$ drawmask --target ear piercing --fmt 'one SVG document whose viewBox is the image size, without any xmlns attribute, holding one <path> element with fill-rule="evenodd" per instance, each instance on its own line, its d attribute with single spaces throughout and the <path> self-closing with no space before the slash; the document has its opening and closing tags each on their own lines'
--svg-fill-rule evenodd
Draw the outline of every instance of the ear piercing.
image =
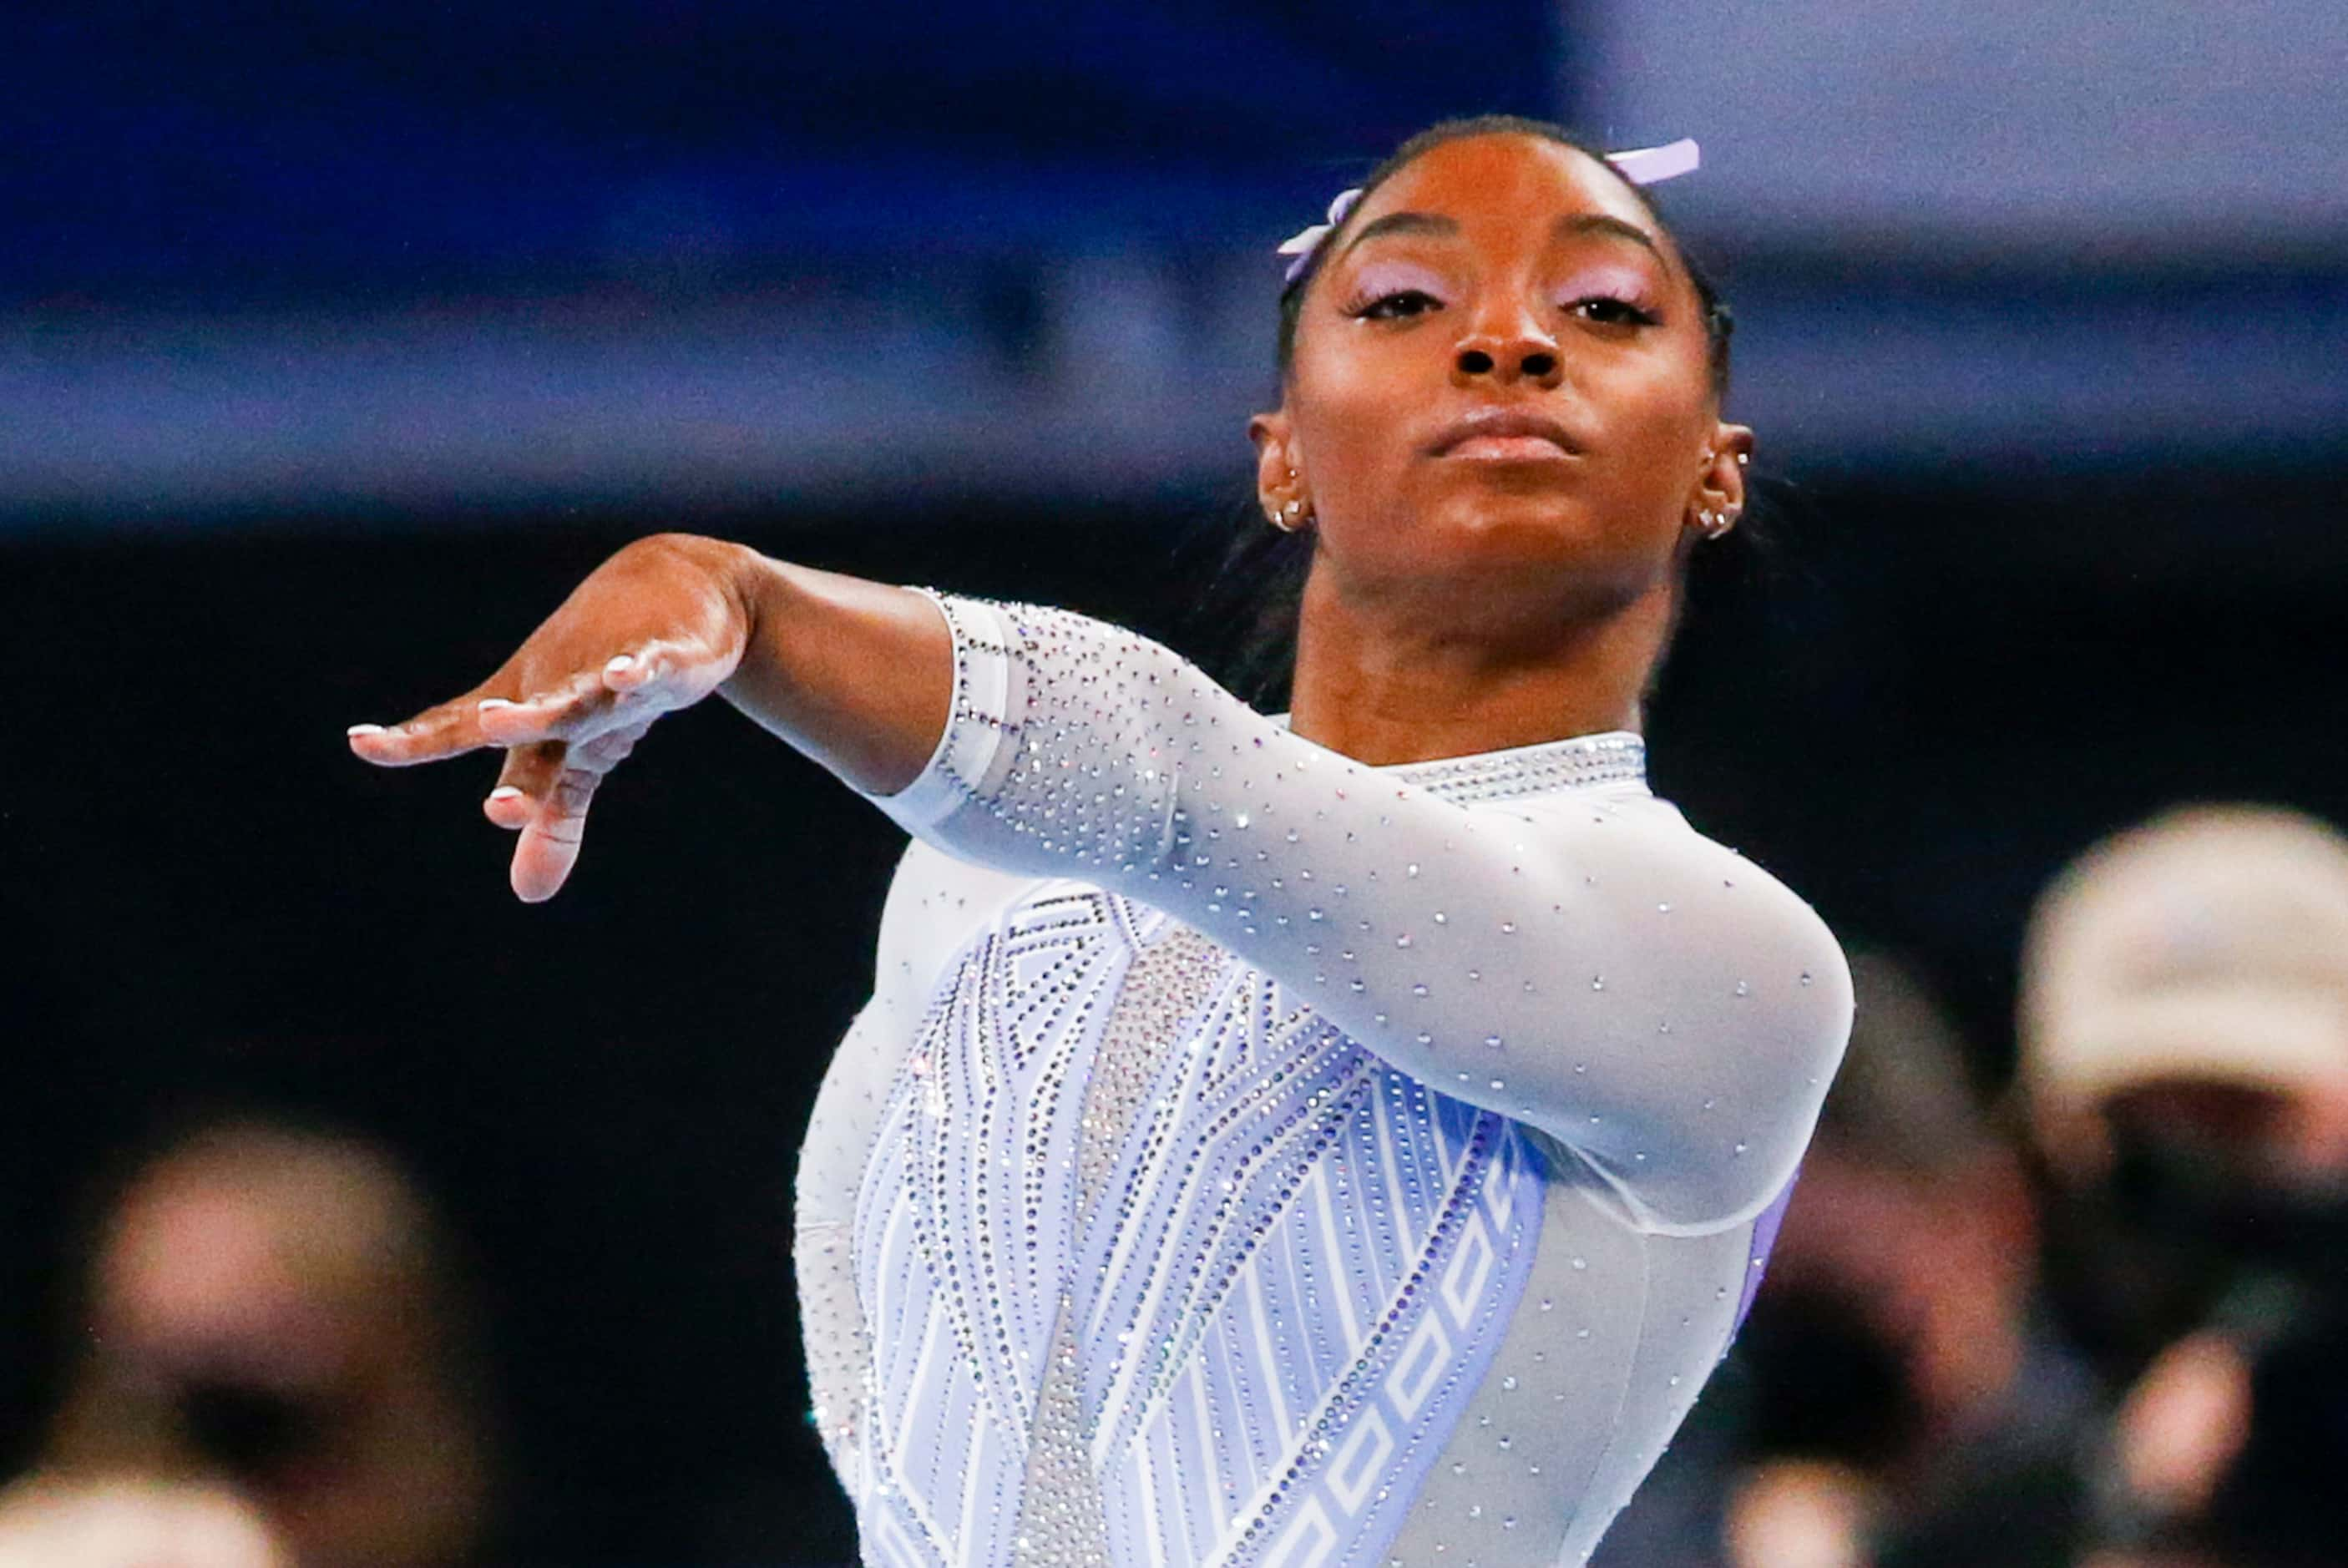
<svg viewBox="0 0 2348 1568">
<path fill-rule="evenodd" d="M 1699 510 L 1694 521 L 1706 540 L 1716 540 L 1727 532 L 1736 521 L 1736 512 L 1726 506 L 1716 510 Z M 1741 470 L 1749 466 L 1750 454 L 1743 450 L 1734 452 L 1735 462 Z M 1707 454 L 1707 468 L 1717 460 L 1720 453 L 1715 449 Z"/>
<path fill-rule="evenodd" d="M 1292 496 L 1267 511 L 1267 516 L 1272 526 L 1283 532 L 1295 532 L 1306 522 L 1312 520 L 1313 512 L 1308 503 Z M 1297 476 L 1292 468 L 1287 476 L 1289 484 L 1293 488 Z"/>
</svg>

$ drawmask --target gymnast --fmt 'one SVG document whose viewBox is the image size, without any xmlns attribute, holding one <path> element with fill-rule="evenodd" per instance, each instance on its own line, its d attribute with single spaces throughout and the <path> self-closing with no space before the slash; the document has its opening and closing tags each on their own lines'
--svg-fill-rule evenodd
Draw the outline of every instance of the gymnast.
<svg viewBox="0 0 2348 1568">
<path fill-rule="evenodd" d="M 1641 188 L 1694 163 L 1692 143 L 1608 157 L 1540 122 L 1486 118 L 1424 131 L 1283 249 L 1277 407 L 1250 422 L 1263 522 L 1305 553 L 1289 715 L 1268 718 L 1153 641 L 1076 614 L 861 582 L 684 534 L 641 540 L 596 570 L 487 682 L 396 727 L 355 727 L 356 754 L 387 767 L 503 750 L 487 815 L 518 835 L 510 881 L 524 900 L 551 897 L 574 864 L 593 792 L 660 716 L 716 693 L 840 777 L 912 835 L 881 915 L 873 994 L 833 1057 L 800 1158 L 797 1266 L 818 1429 L 857 1513 L 864 1560 L 888 1565 L 1523 1564 L 1583 1562 L 1684 1417 L 1739 1325 L 1849 1026 L 1850 983 L 1836 941 L 1807 904 L 1758 867 L 1697 832 L 1644 782 L 1642 700 L 1677 622 L 1688 564 L 1746 511 L 1752 431 L 1723 419 L 1730 317 Z"/>
</svg>

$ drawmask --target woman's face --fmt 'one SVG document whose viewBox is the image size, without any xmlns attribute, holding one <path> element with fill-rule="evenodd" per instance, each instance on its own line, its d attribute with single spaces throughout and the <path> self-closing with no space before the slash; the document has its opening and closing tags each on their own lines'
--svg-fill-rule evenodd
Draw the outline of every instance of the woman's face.
<svg viewBox="0 0 2348 1568">
<path fill-rule="evenodd" d="M 1358 208 L 1307 288 L 1282 409 L 1255 420 L 1261 490 L 1272 511 L 1285 498 L 1309 503 L 1321 535 L 1315 572 L 1335 570 L 1349 588 L 1370 592 L 1477 590 L 1474 603 L 1544 614 L 1603 612 L 1669 583 L 1675 553 L 1704 511 L 1739 511 L 1749 431 L 1717 421 L 1702 306 L 1673 245 L 1621 180 L 1584 153 L 1536 137 L 1495 133 L 1437 145 L 1388 179 Z"/>
</svg>

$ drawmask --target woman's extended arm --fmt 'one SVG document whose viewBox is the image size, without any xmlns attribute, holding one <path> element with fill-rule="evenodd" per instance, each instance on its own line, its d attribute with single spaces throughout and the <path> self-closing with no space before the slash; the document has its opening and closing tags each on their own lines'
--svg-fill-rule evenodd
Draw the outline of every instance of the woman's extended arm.
<svg viewBox="0 0 2348 1568">
<path fill-rule="evenodd" d="M 1066 613 L 947 601 L 778 565 L 696 541 L 649 541 L 599 571 L 489 684 L 393 733 L 355 741 L 371 760 L 417 761 L 484 744 L 526 748 L 508 768 L 561 880 L 592 786 L 566 781 L 580 758 L 715 688 L 868 793 L 917 834 L 962 858 L 1006 870 L 1078 878 L 1166 909 L 1255 965 L 1356 1040 L 1420 1080 L 1545 1129 L 1603 1171 L 1660 1227 L 1711 1228 L 1757 1210 L 1790 1177 L 1842 1046 L 1850 1013 L 1848 975 L 1831 936 L 1790 892 L 1656 805 L 1559 798 L 1509 806 L 1462 807 L 1283 731 L 1148 639 Z M 712 630 L 654 609 L 693 601 L 698 593 L 735 606 Z M 527 896 L 541 885 L 518 851 L 515 885 Z M 526 701 L 478 710 L 510 690 Z"/>
</svg>

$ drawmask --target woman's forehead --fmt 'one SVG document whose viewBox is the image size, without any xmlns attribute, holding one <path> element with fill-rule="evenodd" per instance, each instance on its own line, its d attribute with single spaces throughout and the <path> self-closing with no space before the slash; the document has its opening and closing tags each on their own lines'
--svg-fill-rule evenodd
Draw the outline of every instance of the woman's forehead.
<svg viewBox="0 0 2348 1568">
<path fill-rule="evenodd" d="M 1537 219 L 1593 211 L 1624 219 L 1663 239 L 1647 209 L 1623 181 L 1595 159 L 1575 148 L 1543 138 L 1511 131 L 1463 137 L 1432 147 L 1385 180 L 1363 204 L 1362 220 L 1402 211 L 1438 213 L 1466 223 L 1486 214 Z"/>
</svg>

